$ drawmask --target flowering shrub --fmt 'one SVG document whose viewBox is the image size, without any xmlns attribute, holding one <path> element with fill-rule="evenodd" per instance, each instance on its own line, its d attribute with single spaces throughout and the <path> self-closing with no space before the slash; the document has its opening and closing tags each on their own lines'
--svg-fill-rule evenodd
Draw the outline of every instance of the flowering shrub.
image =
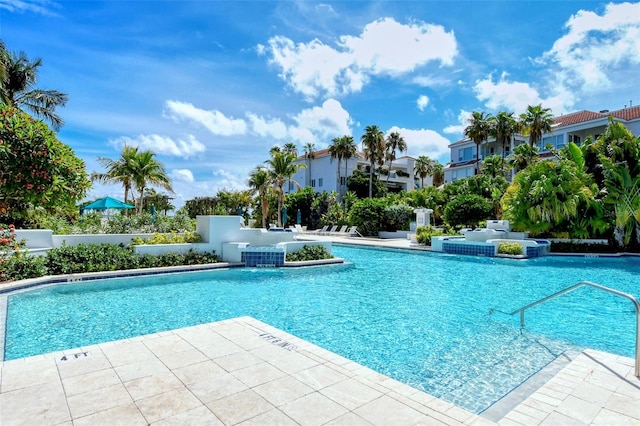
<svg viewBox="0 0 640 426">
<path fill-rule="evenodd" d="M 20 253 L 20 249 L 24 247 L 25 243 L 24 241 L 18 241 L 16 238 L 15 229 L 14 225 L 8 225 L 0 224 L 0 281 L 4 279 L 5 277 L 8 266 L 8 261 L 15 257 L 19 256 Z"/>
<path fill-rule="evenodd" d="M 83 161 L 77 157 L 71 148 L 57 139 L 56 134 L 41 121 L 35 119 L 15 108 L 3 106 L 0 110 L 0 156 L 2 163 L 0 170 L 0 190 L 3 200 L 0 209 L 16 220 L 22 219 L 30 205 L 44 208 L 51 211 L 58 211 L 67 213 L 76 211 L 75 204 L 77 200 L 82 199 L 90 185 Z"/>
</svg>

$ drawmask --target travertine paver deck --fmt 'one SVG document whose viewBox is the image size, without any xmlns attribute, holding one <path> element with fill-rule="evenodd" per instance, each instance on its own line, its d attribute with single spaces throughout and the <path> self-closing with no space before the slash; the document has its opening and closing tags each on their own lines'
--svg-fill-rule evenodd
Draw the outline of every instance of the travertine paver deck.
<svg viewBox="0 0 640 426">
<path fill-rule="evenodd" d="M 4 362 L 0 370 L 0 425 L 97 425 L 101 424 L 208 425 L 380 425 L 496 424 L 491 421 L 424 393 L 252 318 L 244 317 L 71 350 Z M 615 424 L 640 424 L 640 381 L 632 376 L 632 359 L 587 350 L 541 388 L 498 421 L 500 425 Z"/>
</svg>

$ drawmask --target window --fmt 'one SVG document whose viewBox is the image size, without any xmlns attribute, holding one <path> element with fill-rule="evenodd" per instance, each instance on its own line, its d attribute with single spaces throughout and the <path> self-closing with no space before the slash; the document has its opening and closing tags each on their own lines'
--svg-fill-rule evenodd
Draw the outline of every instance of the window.
<svg viewBox="0 0 640 426">
<path fill-rule="evenodd" d="M 543 152 L 546 151 L 546 147 L 549 143 L 553 148 L 558 149 L 562 148 L 564 145 L 564 137 L 563 133 L 558 135 L 545 137 L 538 143 L 538 147 L 542 153 Z"/>
<path fill-rule="evenodd" d="M 572 134 L 568 135 L 568 142 L 574 142 L 574 143 L 579 145 L 581 142 L 581 137 L 576 135 L 570 135 Z"/>
<path fill-rule="evenodd" d="M 343 176 L 341 177 L 340 178 L 340 185 L 346 185 L 346 180 L 347 178 Z"/>
<path fill-rule="evenodd" d="M 289 181 L 288 186 L 288 191 L 290 192 L 294 190 L 294 186 L 293 182 Z"/>
<path fill-rule="evenodd" d="M 316 187 L 316 183 L 315 179 L 312 179 L 311 182 L 311 187 L 315 188 Z"/>
<path fill-rule="evenodd" d="M 318 181 L 318 186 L 321 187 L 323 186 L 323 178 L 319 178 Z"/>
<path fill-rule="evenodd" d="M 475 158 L 476 158 L 475 152 L 473 151 L 473 147 L 466 147 L 468 148 L 461 149 L 457 152 L 459 152 L 459 156 L 458 161 L 469 161 Z"/>
</svg>

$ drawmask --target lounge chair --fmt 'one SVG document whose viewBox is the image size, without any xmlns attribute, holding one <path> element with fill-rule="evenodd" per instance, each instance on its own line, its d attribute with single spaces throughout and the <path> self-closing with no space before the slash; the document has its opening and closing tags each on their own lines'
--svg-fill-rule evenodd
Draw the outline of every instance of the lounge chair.
<svg viewBox="0 0 640 426">
<path fill-rule="evenodd" d="M 337 231 L 338 225 L 335 225 L 328 231 L 320 233 L 320 235 L 331 235 Z"/>
<path fill-rule="evenodd" d="M 357 230 L 357 226 L 353 226 L 344 231 L 340 231 L 342 232 L 335 234 L 337 235 L 345 237 L 356 236 L 358 235 Z"/>
<path fill-rule="evenodd" d="M 339 236 L 343 234 L 347 231 L 348 226 L 347 225 L 343 225 L 340 229 L 340 230 L 333 232 L 330 233 L 330 235 Z"/>
<path fill-rule="evenodd" d="M 324 227 L 318 230 L 308 231 L 306 232 L 313 234 L 322 235 L 326 232 L 329 227 L 330 226 L 326 225 Z"/>
</svg>

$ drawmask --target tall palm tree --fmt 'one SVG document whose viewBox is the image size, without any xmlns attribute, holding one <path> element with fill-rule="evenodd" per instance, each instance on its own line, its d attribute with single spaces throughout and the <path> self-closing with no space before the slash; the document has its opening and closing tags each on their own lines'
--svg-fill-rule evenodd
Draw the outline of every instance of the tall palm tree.
<svg viewBox="0 0 640 426">
<path fill-rule="evenodd" d="M 129 166 L 132 172 L 131 179 L 137 190 L 140 195 L 138 206 L 138 213 L 142 213 L 144 190 L 150 185 L 154 185 L 159 186 L 173 193 L 171 181 L 164 168 L 163 164 L 157 160 L 153 152 L 148 150 L 139 152 L 129 161 Z"/>
<path fill-rule="evenodd" d="M 396 151 L 405 152 L 407 151 L 407 145 L 403 137 L 397 132 L 391 132 L 387 137 L 385 143 L 385 158 L 388 163 L 387 184 L 391 175 L 390 170 L 392 162 L 396 159 Z"/>
<path fill-rule="evenodd" d="M 431 159 L 427 156 L 421 154 L 416 160 L 414 167 L 414 174 L 419 176 L 421 179 L 421 188 L 424 188 L 424 178 L 425 178 L 433 173 L 433 169 Z"/>
<path fill-rule="evenodd" d="M 365 127 L 365 132 L 361 137 L 361 141 L 363 148 L 365 158 L 369 160 L 370 164 L 369 177 L 369 198 L 372 198 L 373 190 L 373 175 L 376 164 L 380 166 L 384 165 L 385 142 L 384 135 L 377 125 L 369 125 Z"/>
<path fill-rule="evenodd" d="M 294 154 L 289 154 L 282 152 L 277 152 L 272 155 L 271 159 L 265 161 L 268 166 L 268 170 L 269 178 L 273 184 L 278 190 L 278 226 L 282 226 L 282 208 L 284 204 L 284 185 L 285 181 L 289 180 L 294 183 L 297 187 L 301 186 L 294 180 L 290 178 L 299 170 L 306 167 L 304 164 L 295 163 L 297 156 Z"/>
<path fill-rule="evenodd" d="M 257 166 L 250 172 L 248 184 L 253 194 L 257 192 L 260 199 L 262 223 L 262 227 L 266 229 L 267 225 L 266 222 L 269 209 L 268 200 L 268 189 L 271 184 L 268 169 L 262 166 Z"/>
<path fill-rule="evenodd" d="M 134 147 L 124 146 L 119 158 L 115 160 L 103 157 L 98 157 L 98 161 L 107 171 L 103 173 L 92 172 L 90 176 L 92 181 L 102 183 L 119 183 L 123 185 L 124 189 L 124 203 L 128 201 L 129 192 L 132 187 L 132 183 L 133 171 L 131 167 L 133 158 L 138 154 L 138 148 Z"/>
<path fill-rule="evenodd" d="M 356 156 L 357 152 L 357 146 L 355 143 L 353 136 L 345 135 L 343 138 L 342 153 L 342 157 L 345 163 L 344 186 L 344 193 L 348 192 L 347 191 L 348 165 L 350 159 Z"/>
<path fill-rule="evenodd" d="M 438 187 L 444 183 L 444 166 L 437 162 L 432 166 L 433 185 L 434 187 Z"/>
<path fill-rule="evenodd" d="M 305 182 L 305 186 L 309 186 L 311 179 L 311 162 L 315 157 L 315 146 L 313 142 L 308 142 L 303 146 L 304 152 L 304 157 L 307 163 L 307 170 Z"/>
<path fill-rule="evenodd" d="M 45 90 L 36 88 L 38 68 L 42 65 L 42 58 L 29 60 L 24 52 L 14 53 L 7 53 L 5 49 L 0 49 L 5 51 L 2 55 L 2 70 L 5 77 L 0 81 L 1 85 L 0 95 L 2 103 L 13 106 L 22 110 L 27 109 L 38 118 L 48 121 L 57 132 L 64 123 L 63 119 L 54 110 L 59 106 L 64 107 L 68 99 L 68 95 L 55 90 Z"/>
<path fill-rule="evenodd" d="M 480 156 L 479 158 L 479 146 L 488 139 L 490 132 L 491 115 L 487 113 L 474 111 L 468 121 L 469 125 L 464 130 L 464 135 L 472 140 L 476 145 L 476 175 L 479 171 Z"/>
<path fill-rule="evenodd" d="M 508 112 L 500 111 L 491 122 L 490 134 L 502 148 L 502 159 L 504 162 L 505 154 L 505 147 L 510 144 L 513 137 L 520 129 L 519 123 L 513 116 L 513 112 Z"/>
<path fill-rule="evenodd" d="M 529 136 L 529 145 L 532 149 L 541 139 L 543 134 L 552 132 L 553 116 L 549 108 L 542 108 L 541 104 L 535 106 L 528 106 L 527 111 L 520 116 L 520 124 L 524 134 Z"/>
<path fill-rule="evenodd" d="M 500 176 L 504 176 L 504 159 L 497 155 L 493 155 L 485 158 L 481 172 L 482 174 L 487 175 L 493 178 Z"/>
<path fill-rule="evenodd" d="M 332 143 L 328 146 L 328 151 L 330 155 L 330 160 L 332 163 L 335 158 L 338 162 L 337 173 L 337 187 L 339 190 L 341 183 L 341 172 L 340 168 L 343 157 L 343 149 L 344 141 L 343 137 L 337 137 L 332 139 Z"/>
<path fill-rule="evenodd" d="M 283 152 L 287 154 L 294 154 L 297 158 L 298 152 L 297 147 L 295 143 L 291 142 L 288 142 L 283 146 L 282 151 Z"/>
</svg>

